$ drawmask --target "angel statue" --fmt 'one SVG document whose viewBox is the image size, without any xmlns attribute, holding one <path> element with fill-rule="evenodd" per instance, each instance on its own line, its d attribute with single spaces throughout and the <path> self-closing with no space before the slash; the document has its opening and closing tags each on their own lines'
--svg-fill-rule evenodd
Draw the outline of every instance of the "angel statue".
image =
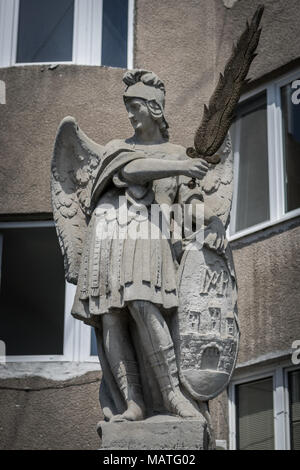
<svg viewBox="0 0 300 470">
<path fill-rule="evenodd" d="M 239 335 L 236 304 L 236 283 L 231 253 L 225 234 L 228 225 L 232 196 L 232 177 L 233 158 L 228 130 L 259 39 L 262 8 L 259 8 L 234 49 L 209 104 L 205 109 L 202 122 L 195 135 L 195 149 L 187 149 L 169 142 L 168 125 L 165 115 L 165 86 L 158 76 L 146 70 L 132 70 L 125 73 L 123 80 L 126 86 L 123 96 L 129 119 L 134 131 L 132 138 L 111 141 L 104 146 L 98 145 L 85 135 L 72 117 L 66 117 L 60 124 L 56 138 L 52 164 L 52 200 L 55 224 L 64 260 L 66 279 L 77 286 L 72 315 L 95 328 L 99 355 L 103 376 L 100 388 L 100 399 L 105 421 L 142 420 L 155 414 L 170 414 L 185 418 L 209 418 L 206 405 L 209 399 L 221 392 L 228 384 L 235 364 Z M 172 220 L 170 237 L 162 236 L 162 217 L 157 221 L 151 217 L 151 207 L 170 206 L 191 204 L 194 223 L 200 206 L 205 209 L 200 228 L 205 233 L 202 247 L 196 241 L 196 232 L 186 235 L 183 226 L 183 238 L 179 244 L 172 235 Z M 146 228 L 146 236 L 132 236 L 140 233 Z M 155 227 L 157 236 L 151 236 Z"/>
</svg>

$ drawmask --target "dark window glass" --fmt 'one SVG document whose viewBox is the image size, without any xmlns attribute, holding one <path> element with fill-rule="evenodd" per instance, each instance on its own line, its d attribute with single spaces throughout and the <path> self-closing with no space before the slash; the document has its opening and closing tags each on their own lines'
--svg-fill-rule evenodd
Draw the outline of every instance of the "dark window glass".
<svg viewBox="0 0 300 470">
<path fill-rule="evenodd" d="M 289 386 L 290 408 L 290 420 L 291 442 L 291 450 L 300 450 L 300 370 L 289 372 Z"/>
<path fill-rule="evenodd" d="M 128 22 L 128 0 L 103 0 L 103 17 L 102 40 L 102 57 L 101 64 L 103 65 L 115 67 L 120 67 L 127 68 L 127 44 Z"/>
<path fill-rule="evenodd" d="M 34 228 L 0 229 L 3 237 L 0 297 L 0 339 L 6 343 L 6 355 L 40 355 L 63 354 L 64 318 L 64 299 L 65 287 L 63 262 L 54 227 L 47 228 Z"/>
<path fill-rule="evenodd" d="M 91 328 L 91 349 L 90 354 L 93 356 L 97 356 L 97 344 L 95 332 L 94 328 Z"/>
<path fill-rule="evenodd" d="M 239 385 L 236 387 L 237 421 L 237 448 L 240 450 L 270 450 L 274 449 L 274 430 L 273 407 L 273 382 L 272 377 L 254 382 Z"/>
<path fill-rule="evenodd" d="M 17 63 L 63 61 L 72 61 L 73 29 L 74 7 L 74 0 L 20 0 L 17 51 Z"/>
<path fill-rule="evenodd" d="M 238 188 L 237 193 L 236 224 L 235 231 L 239 231 L 265 221 L 269 220 L 269 187 L 268 164 L 267 112 L 266 107 L 266 95 L 265 93 L 240 105 L 237 114 L 232 130 L 233 144 L 233 150 L 239 153 Z"/>
<path fill-rule="evenodd" d="M 295 91 L 290 84 L 281 89 L 282 120 L 283 130 L 283 147 L 285 167 L 285 185 L 286 195 L 285 206 L 286 212 L 296 209 L 300 207 L 300 103 L 293 102 L 292 97 Z"/>
</svg>

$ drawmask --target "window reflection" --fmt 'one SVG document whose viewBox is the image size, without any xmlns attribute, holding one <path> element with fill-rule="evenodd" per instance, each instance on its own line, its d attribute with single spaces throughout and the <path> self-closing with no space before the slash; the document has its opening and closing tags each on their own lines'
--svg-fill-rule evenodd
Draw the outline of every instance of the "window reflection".
<svg viewBox="0 0 300 470">
<path fill-rule="evenodd" d="M 274 449 L 274 431 L 273 408 L 273 383 L 272 378 L 267 378 L 259 381 L 238 385 L 236 390 L 237 396 L 237 426 L 238 450 L 270 450 Z"/>
<path fill-rule="evenodd" d="M 291 442 L 291 450 L 300 450 L 300 369 L 289 373 L 289 380 L 290 414 L 290 420 Z"/>
<path fill-rule="evenodd" d="M 20 0 L 18 33 L 17 54 L 16 62 L 21 63 L 61 61 L 72 61 L 73 29 L 74 5 L 74 0 Z"/>
<path fill-rule="evenodd" d="M 5 341 L 7 355 L 63 355 L 64 321 L 64 308 L 65 286 L 63 262 L 55 230 L 52 226 L 48 228 L 14 228 L 0 229 L 3 240 L 2 255 L 0 301 L 0 324 L 1 340 Z"/>
<path fill-rule="evenodd" d="M 283 135 L 283 150 L 285 170 L 285 211 L 288 212 L 300 207 L 300 104 L 298 104 L 292 100 L 292 96 L 295 91 L 289 83 L 287 86 L 281 88 L 282 121 Z"/>
<path fill-rule="evenodd" d="M 97 356 L 97 344 L 95 332 L 94 328 L 91 328 L 91 348 L 90 352 L 91 356 Z"/>
<path fill-rule="evenodd" d="M 101 64 L 103 65 L 115 67 L 120 67 L 127 68 L 127 44 L 128 22 L 128 0 L 103 0 L 103 19 L 102 42 L 102 55 Z"/>
<path fill-rule="evenodd" d="M 266 92 L 241 104 L 238 108 L 232 130 L 233 149 L 235 153 L 235 158 L 238 158 L 238 174 L 234 176 L 238 180 L 236 211 L 236 223 L 233 232 L 239 231 L 265 221 L 269 220 L 269 188 L 268 155 L 267 118 L 266 103 Z"/>
</svg>

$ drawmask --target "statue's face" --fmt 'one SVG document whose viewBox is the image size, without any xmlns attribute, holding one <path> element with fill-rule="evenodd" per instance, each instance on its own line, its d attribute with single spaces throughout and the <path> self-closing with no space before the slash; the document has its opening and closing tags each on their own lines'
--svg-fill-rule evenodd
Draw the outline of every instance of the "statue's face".
<svg viewBox="0 0 300 470">
<path fill-rule="evenodd" d="M 136 130 L 143 131 L 150 127 L 154 125 L 154 122 L 145 101 L 142 99 L 137 98 L 133 98 L 126 101 L 126 107 L 128 114 L 129 119 L 135 131 Z"/>
</svg>

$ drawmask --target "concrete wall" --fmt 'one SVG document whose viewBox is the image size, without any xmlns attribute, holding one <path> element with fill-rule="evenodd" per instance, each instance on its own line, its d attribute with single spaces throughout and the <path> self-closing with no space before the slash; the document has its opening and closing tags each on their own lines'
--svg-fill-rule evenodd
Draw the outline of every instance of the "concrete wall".
<svg viewBox="0 0 300 470">
<path fill-rule="evenodd" d="M 52 71 L 48 67 L 34 66 L 0 69 L 0 79 L 6 82 L 6 104 L 0 107 L 0 117 L 1 121 L 0 140 L 0 214 L 25 213 L 51 213 L 50 192 L 50 164 L 53 146 L 57 128 L 62 118 L 68 115 L 74 116 L 84 131 L 93 139 L 103 145 L 113 138 L 120 138 L 125 135 L 130 135 L 131 130 L 122 99 L 122 82 L 123 70 L 83 66 L 59 66 Z"/>
<path fill-rule="evenodd" d="M 30 377 L 22 379 L 8 379 L 0 381 L 0 449 L 20 450 L 25 449 L 33 450 L 37 449 L 44 450 L 62 449 L 67 450 L 97 450 L 100 446 L 100 440 L 96 432 L 96 426 L 99 420 L 103 418 L 98 401 L 98 394 L 100 379 L 100 372 L 91 372 L 80 377 L 65 381 L 55 381 L 37 377 Z"/>
<path fill-rule="evenodd" d="M 255 81 L 289 64 L 299 61 L 300 51 L 297 39 L 300 34 L 300 26 L 298 18 L 300 5 L 298 0 L 264 0 L 238 0 L 233 2 L 222 0 L 150 0 L 138 0 L 136 18 L 136 65 L 141 68 L 152 69 L 167 83 L 167 114 L 171 127 L 171 136 L 174 142 L 189 146 L 193 141 L 193 136 L 202 111 L 203 103 L 208 101 L 215 82 L 224 68 L 226 62 L 231 53 L 232 45 L 238 38 L 245 27 L 246 19 L 250 20 L 258 5 L 262 3 L 266 6 L 262 22 L 263 29 L 257 56 L 251 67 L 250 77 Z M 232 8 L 226 8 L 225 4 L 235 3 Z"/>
<path fill-rule="evenodd" d="M 0 80 L 5 80 L 7 92 L 7 105 L 0 105 L 0 214 L 25 213 L 50 213 L 49 180 L 49 167 L 56 130 L 61 119 L 67 115 L 73 115 L 78 121 L 83 130 L 93 139 L 103 144 L 112 139 L 131 135 L 131 130 L 122 101 L 123 85 L 121 81 L 124 70 L 101 67 L 77 66 L 59 66 L 52 71 L 46 66 L 31 66 L 0 69 Z M 167 92 L 166 114 L 170 125 L 172 142 L 190 146 L 193 142 L 193 136 L 202 115 L 203 103 L 208 101 L 214 85 L 230 54 L 232 45 L 244 28 L 246 19 L 251 17 L 259 1 L 237 0 L 232 8 L 226 8 L 221 0 L 136 0 L 135 66 L 155 71 L 166 82 Z M 300 31 L 298 18 L 299 4 L 298 0 L 289 0 L 288 8 L 284 0 L 265 0 L 266 9 L 263 19 L 263 29 L 258 55 L 251 68 L 250 76 L 256 80 L 267 74 L 299 59 L 298 39 Z"/>
<path fill-rule="evenodd" d="M 288 351 L 292 346 L 292 342 L 300 338 L 300 323 L 299 319 L 300 303 L 300 219 L 296 219 L 291 223 L 285 223 L 261 233 L 258 237 L 234 243 L 234 257 L 239 288 L 238 302 L 241 333 L 241 340 L 238 363 L 246 363 L 258 357 L 277 351 Z"/>
<path fill-rule="evenodd" d="M 103 67 L 73 66 L 60 66 L 52 70 L 45 66 L 14 67 L 0 70 L 0 80 L 5 80 L 7 104 L 0 107 L 0 218 L 42 214 L 51 217 L 50 190 L 50 160 L 57 126 L 65 115 L 74 115 L 83 130 L 93 139 L 103 145 L 111 139 L 132 135 L 122 100 L 122 70 Z M 165 82 L 167 89 L 166 115 L 170 125 L 171 142 L 190 146 L 202 112 L 203 103 L 208 101 L 214 85 L 231 51 L 232 44 L 244 27 L 246 18 L 250 18 L 260 0 L 136 0 L 135 66 L 155 71 Z M 265 354 L 290 348 L 292 340 L 300 337 L 300 326 L 298 315 L 300 303 L 299 284 L 299 249 L 300 221 L 284 224 L 260 234 L 259 238 L 247 238 L 233 245 L 239 288 L 239 313 L 242 333 L 239 363 L 250 361 Z M 95 426 L 101 415 L 98 405 L 98 382 L 90 383 L 90 376 L 86 375 L 70 384 L 63 382 L 54 384 L 44 379 L 20 379 L 0 382 L 0 448 L 98 448 Z M 263 19 L 263 29 L 259 51 L 250 72 L 254 85 L 299 65 L 300 7 L 298 0 L 265 0 L 266 9 Z M 217 438 L 226 440 L 228 422 L 226 392 L 212 402 L 213 419 L 215 423 Z M 13 390 L 26 387 L 42 389 L 33 391 Z"/>
<path fill-rule="evenodd" d="M 289 365 L 292 366 L 290 350 L 294 341 L 300 339 L 300 323 L 299 319 L 300 303 L 300 218 L 279 225 L 232 243 L 233 252 L 238 284 L 238 304 L 241 335 L 237 366 L 248 366 L 248 370 L 253 371 L 254 364 L 262 361 L 275 363 L 272 355 L 284 356 L 289 361 Z M 227 393 L 223 392 L 220 396 L 211 401 L 210 406 L 215 431 L 218 439 L 228 439 L 229 420 L 228 413 L 228 400 Z"/>
</svg>

